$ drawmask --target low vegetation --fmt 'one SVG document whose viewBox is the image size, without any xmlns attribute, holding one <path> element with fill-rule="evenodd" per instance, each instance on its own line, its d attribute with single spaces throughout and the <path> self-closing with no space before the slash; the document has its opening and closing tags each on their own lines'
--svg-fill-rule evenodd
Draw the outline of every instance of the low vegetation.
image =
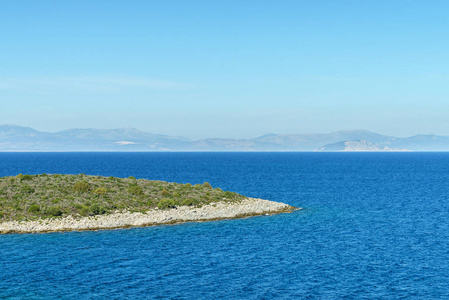
<svg viewBox="0 0 449 300">
<path fill-rule="evenodd" d="M 91 176 L 83 174 L 75 175 L 46 174 L 36 175 L 26 175 L 20 174 L 16 176 L 0 177 L 0 221 L 19 220 L 32 220 L 42 218 L 65 216 L 69 215 L 76 216 L 90 216 L 110 213 L 118 211 L 144 212 L 154 208 L 163 209 L 175 208 L 179 206 L 200 206 L 211 203 L 224 201 L 229 202 L 235 202 L 244 199 L 242 195 L 212 187 L 209 183 L 193 185 L 141 179 L 137 179 L 133 177 L 123 178 L 96 176 Z"/>
</svg>

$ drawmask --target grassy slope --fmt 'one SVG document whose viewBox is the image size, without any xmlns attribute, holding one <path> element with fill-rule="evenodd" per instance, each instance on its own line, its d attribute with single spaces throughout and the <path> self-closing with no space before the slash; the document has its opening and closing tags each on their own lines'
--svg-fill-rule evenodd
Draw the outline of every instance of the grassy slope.
<svg viewBox="0 0 449 300">
<path fill-rule="evenodd" d="M 231 202 L 243 200 L 244 196 L 230 192 L 225 192 L 218 188 L 214 189 L 207 183 L 193 186 L 189 184 L 170 183 L 161 181 L 153 181 L 141 179 L 92 176 L 82 174 L 76 175 L 61 175 L 57 174 L 51 175 L 44 174 L 40 175 L 20 175 L 13 177 L 0 177 L 0 221 L 19 220 L 32 220 L 41 218 L 71 215 L 76 216 L 85 216 L 110 213 L 116 211 L 146 211 L 156 207 L 163 209 L 182 205 L 197 206 L 214 202 L 224 201 Z"/>
</svg>

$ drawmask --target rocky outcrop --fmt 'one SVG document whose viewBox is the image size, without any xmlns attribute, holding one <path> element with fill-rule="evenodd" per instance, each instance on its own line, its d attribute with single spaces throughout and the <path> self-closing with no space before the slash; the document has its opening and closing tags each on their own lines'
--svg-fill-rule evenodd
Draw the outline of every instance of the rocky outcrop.
<svg viewBox="0 0 449 300">
<path fill-rule="evenodd" d="M 76 231 L 106 229 L 140 227 L 188 222 L 196 222 L 238 218 L 242 218 L 251 216 L 275 214 L 286 212 L 290 212 L 298 208 L 282 203 L 259 199 L 251 198 L 247 198 L 237 203 L 215 203 L 200 207 L 192 207 L 182 206 L 174 209 L 164 210 L 153 209 L 144 213 L 136 212 L 116 212 L 111 214 L 77 218 L 71 216 L 58 218 L 19 222 L 20 221 L 11 221 L 0 223 L 0 233 L 4 234 L 9 233 L 38 233 L 62 231 Z"/>
</svg>

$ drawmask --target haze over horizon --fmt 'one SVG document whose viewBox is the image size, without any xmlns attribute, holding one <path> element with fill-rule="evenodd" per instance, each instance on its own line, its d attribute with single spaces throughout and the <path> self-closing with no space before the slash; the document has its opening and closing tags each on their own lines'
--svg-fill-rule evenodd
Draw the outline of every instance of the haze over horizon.
<svg viewBox="0 0 449 300">
<path fill-rule="evenodd" d="M 134 128 L 98 129 L 93 128 L 87 129 L 76 128 L 54 132 L 42 132 L 32 128 L 13 125 L 0 125 L 0 152 L 42 151 L 46 152 L 107 151 L 125 152 L 144 151 L 227 151 L 250 151 L 254 152 L 263 151 L 333 151 L 357 152 L 414 151 L 449 151 L 449 136 L 444 136 L 420 134 L 404 138 L 384 135 L 364 130 L 351 130 L 332 132 L 321 134 L 267 134 L 247 139 L 218 138 L 213 136 L 203 139 L 191 139 L 187 137 L 163 135 L 156 132 L 147 132 Z"/>
<path fill-rule="evenodd" d="M 449 135 L 448 101 L 449 33 L 447 16 L 449 2 L 386 1 L 366 2 L 344 1 L 285 1 L 276 4 L 270 1 L 228 1 L 224 3 L 205 1 L 134 1 L 130 3 L 119 1 L 25 1 L 4 2 L 0 11 L 0 36 L 4 42 L 0 48 L 0 124 L 13 124 L 31 127 L 40 131 L 54 132 L 72 128 L 96 128 L 103 129 L 133 127 L 147 132 L 198 139 L 210 137 L 225 138 L 254 138 L 271 132 L 281 134 L 327 133 L 343 130 L 363 129 L 390 136 L 407 137 L 417 134 Z"/>
<path fill-rule="evenodd" d="M 167 136 L 183 138 L 194 141 L 194 140 L 209 139 L 249 139 L 272 135 L 309 135 L 316 135 L 329 134 L 343 132 L 363 132 L 379 134 L 385 136 L 389 136 L 395 138 L 405 138 L 420 135 L 435 135 L 431 133 L 429 134 L 428 133 L 418 132 L 408 136 L 397 136 L 385 134 L 381 132 L 377 132 L 360 128 L 353 128 L 355 129 L 350 129 L 334 130 L 326 132 L 266 132 L 258 136 L 252 136 L 245 138 L 223 137 L 215 135 L 208 136 L 197 138 L 193 138 L 189 136 L 179 135 L 171 135 L 167 134 Z M 159 132 L 148 130 L 144 130 L 140 128 L 126 126 L 122 127 L 110 128 L 77 127 L 71 128 L 64 128 L 53 130 L 43 130 L 29 126 L 23 126 L 19 124 L 10 124 L 0 124 L 0 128 L 7 126 L 15 127 L 24 129 L 28 128 L 34 130 L 44 133 L 57 133 L 66 131 L 77 130 L 101 130 L 105 131 L 118 130 L 134 130 L 146 133 L 165 135 L 165 134 Z M 445 134 L 440 136 L 446 136 Z"/>
</svg>

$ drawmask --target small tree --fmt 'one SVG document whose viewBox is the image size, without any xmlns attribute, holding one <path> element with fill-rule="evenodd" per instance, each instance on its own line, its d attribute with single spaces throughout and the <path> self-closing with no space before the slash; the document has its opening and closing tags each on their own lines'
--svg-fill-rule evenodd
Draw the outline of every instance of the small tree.
<svg viewBox="0 0 449 300">
<path fill-rule="evenodd" d="M 175 202 L 173 199 L 162 199 L 158 204 L 158 208 L 160 209 L 164 209 L 175 208 L 176 203 Z"/>
<path fill-rule="evenodd" d="M 172 196 L 172 194 L 166 190 L 164 188 L 161 192 L 161 195 L 164 197 L 168 197 Z"/>
<path fill-rule="evenodd" d="M 205 182 L 201 185 L 205 188 L 213 189 L 211 188 L 213 187 L 209 184 L 211 183 Z"/>
<path fill-rule="evenodd" d="M 79 181 L 74 184 L 73 189 L 78 192 L 85 192 L 89 190 L 90 189 L 90 185 L 87 182 L 83 181 Z"/>
<path fill-rule="evenodd" d="M 40 207 L 36 204 L 34 204 L 30 206 L 28 210 L 28 211 L 33 213 L 34 212 L 38 212 L 40 211 Z"/>
<path fill-rule="evenodd" d="M 224 197 L 228 199 L 234 199 L 235 197 L 235 193 L 229 191 L 225 191 L 227 192 L 224 192 Z"/>
<path fill-rule="evenodd" d="M 188 199 L 184 199 L 181 204 L 184 206 L 190 206 L 197 205 L 199 202 L 196 200 L 189 198 Z"/>
<path fill-rule="evenodd" d="M 31 180 L 33 179 L 32 175 L 24 174 L 26 175 L 24 175 L 19 179 L 22 181 Z"/>
<path fill-rule="evenodd" d="M 90 208 L 90 210 L 91 214 L 95 215 L 104 214 L 106 213 L 106 209 L 104 207 L 100 205 L 95 203 L 96 204 L 93 204 Z"/>
<path fill-rule="evenodd" d="M 45 212 L 47 215 L 54 216 L 61 216 L 63 213 L 60 207 L 58 206 L 50 206 L 52 207 L 48 207 Z"/>
<path fill-rule="evenodd" d="M 140 186 L 136 185 L 133 185 L 129 187 L 128 192 L 133 195 L 142 195 L 144 194 L 143 190 Z"/>
<path fill-rule="evenodd" d="M 105 188 L 101 187 L 100 187 L 94 190 L 95 195 L 96 194 L 103 195 L 107 193 L 107 190 Z"/>
</svg>

